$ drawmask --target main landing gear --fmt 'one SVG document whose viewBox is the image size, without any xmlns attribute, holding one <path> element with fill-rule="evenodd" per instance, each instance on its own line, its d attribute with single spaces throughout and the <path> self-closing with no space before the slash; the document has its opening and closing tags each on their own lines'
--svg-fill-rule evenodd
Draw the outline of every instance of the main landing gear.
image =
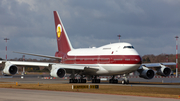
<svg viewBox="0 0 180 101">
<path fill-rule="evenodd" d="M 123 76 L 122 84 L 129 84 L 129 81 L 127 77 L 129 75 L 125 74 Z M 117 84 L 118 83 L 118 79 L 113 79 L 115 78 L 114 74 L 111 79 L 110 78 L 109 83 Z"/>
<path fill-rule="evenodd" d="M 82 75 L 81 75 L 80 79 L 76 79 L 74 78 L 78 75 L 75 76 L 75 71 L 73 69 L 71 76 L 70 75 L 71 79 L 69 79 L 69 83 L 86 83 L 86 79 L 82 79 L 85 77 Z"/>
<path fill-rule="evenodd" d="M 92 83 L 100 83 L 100 79 L 97 79 L 97 76 L 94 76 L 93 80 L 92 78 Z"/>
<path fill-rule="evenodd" d="M 113 75 L 111 79 L 110 78 L 109 83 L 112 83 L 117 84 L 118 83 L 118 79 L 114 79 L 115 76 Z"/>
<path fill-rule="evenodd" d="M 69 83 L 86 83 L 86 79 L 69 79 Z"/>
</svg>

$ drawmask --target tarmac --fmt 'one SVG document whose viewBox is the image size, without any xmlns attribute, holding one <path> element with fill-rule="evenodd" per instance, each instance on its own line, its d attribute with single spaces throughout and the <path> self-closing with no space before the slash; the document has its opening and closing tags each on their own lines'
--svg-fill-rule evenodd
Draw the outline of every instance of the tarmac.
<svg viewBox="0 0 180 101">
<path fill-rule="evenodd" d="M 0 89 L 0 100 L 3 101 L 121 101 L 119 100 L 124 101 L 179 101 L 179 99 L 160 98 L 144 97 L 135 96 L 117 95 L 99 94 L 85 93 L 69 92 L 53 91 L 35 90 L 19 89 L 1 88 Z"/>
<path fill-rule="evenodd" d="M 51 91 L 37 90 L 18 89 L 4 88 L 0 88 L 0 101 L 47 101 L 51 100 L 53 101 L 66 100 L 71 101 L 69 100 L 78 101 L 88 101 L 92 100 L 105 101 L 120 101 L 118 100 L 125 101 L 138 101 L 142 100 L 151 101 L 161 101 L 159 100 L 167 101 L 171 100 L 172 101 L 179 101 L 179 99 L 158 98 L 146 97 L 133 96 L 119 95 L 99 94 L 72 92 Z M 50 78 L 49 75 L 25 75 L 23 79 L 22 79 L 20 75 L 17 75 L 13 77 L 9 76 L 5 77 L 4 76 L 0 76 L 0 84 L 5 83 L 13 83 L 18 82 L 18 84 L 38 84 L 36 83 L 45 84 L 68 84 L 70 80 L 66 79 L 62 79 L 58 78 L 54 79 L 55 78 Z M 103 82 L 97 85 L 110 85 L 129 86 L 144 86 L 155 87 L 174 88 L 180 88 L 180 85 L 173 85 L 155 84 L 141 84 L 143 83 L 135 84 L 131 83 L 127 85 L 122 85 L 121 83 L 115 84 L 109 84 L 108 81 L 101 81 Z M 155 78 L 151 80 L 148 80 L 140 78 L 129 78 L 130 82 L 132 81 L 135 82 L 170 82 L 168 83 L 180 82 L 180 78 Z M 86 84 L 92 84 L 91 82 L 87 82 Z"/>
<path fill-rule="evenodd" d="M 110 84 L 107 80 L 105 81 L 101 81 L 101 83 L 96 83 L 99 85 L 114 85 L 118 86 L 116 85 L 123 86 L 141 86 L 152 87 L 156 87 L 173 88 L 180 88 L 180 85 L 176 85 L 162 84 L 165 83 L 178 83 L 180 82 L 180 78 L 155 78 L 151 80 L 148 80 L 140 78 L 129 78 L 130 81 L 130 84 L 126 85 L 121 84 L 121 80 L 120 79 L 118 84 Z M 48 77 L 48 75 L 41 76 L 37 75 L 26 75 L 22 80 L 21 76 L 16 76 L 12 77 L 8 76 L 6 77 L 0 76 L 0 84 L 1 82 L 4 83 L 2 82 L 10 83 L 14 83 L 18 82 L 18 84 L 38 84 L 36 83 L 45 84 L 68 84 L 69 82 L 69 80 L 68 79 L 64 79 Z M 148 85 L 148 82 L 162 82 L 163 80 L 163 83 L 161 84 L 153 84 L 149 83 Z M 92 84 L 91 81 L 86 81 L 88 82 L 84 84 Z M 137 82 L 135 83 L 131 83 L 132 82 Z"/>
</svg>

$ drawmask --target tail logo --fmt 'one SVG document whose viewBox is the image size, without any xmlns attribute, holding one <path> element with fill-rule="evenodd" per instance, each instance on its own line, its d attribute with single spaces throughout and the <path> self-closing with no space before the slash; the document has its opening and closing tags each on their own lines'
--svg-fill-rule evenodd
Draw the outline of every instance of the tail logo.
<svg viewBox="0 0 180 101">
<path fill-rule="evenodd" d="M 57 37 L 59 38 L 61 36 L 62 28 L 60 24 L 58 24 L 57 27 Z"/>
</svg>

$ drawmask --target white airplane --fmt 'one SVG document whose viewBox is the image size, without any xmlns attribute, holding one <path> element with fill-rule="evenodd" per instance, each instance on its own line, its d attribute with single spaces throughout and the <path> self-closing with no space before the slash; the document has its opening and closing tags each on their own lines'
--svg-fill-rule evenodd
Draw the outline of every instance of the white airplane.
<svg viewBox="0 0 180 101">
<path fill-rule="evenodd" d="M 15 75 L 18 71 L 18 67 L 16 66 L 41 66 L 48 67 L 51 76 L 56 77 L 62 78 L 67 74 L 65 73 L 71 74 L 70 76 L 69 83 L 86 83 L 86 79 L 83 79 L 87 76 L 88 80 L 92 80 L 92 83 L 100 83 L 100 79 L 96 78 L 99 76 L 112 76 L 112 79 L 109 80 L 109 83 L 118 83 L 118 80 L 114 78 L 117 75 L 123 75 L 123 79 L 122 82 L 123 84 L 127 84 L 130 82 L 127 78 L 128 74 L 132 72 L 137 71 L 139 72 L 139 76 L 145 79 L 151 79 L 155 76 L 155 71 L 147 67 L 156 67 L 156 72 L 158 75 L 165 76 L 169 76 L 171 72 L 171 70 L 168 66 L 167 68 L 166 65 L 176 65 L 176 63 L 160 63 L 142 64 L 142 62 L 141 58 L 132 45 L 129 43 L 122 42 L 105 45 L 97 48 L 93 47 L 94 48 L 87 48 L 73 49 L 64 27 L 60 18 L 56 10 L 54 13 L 55 27 L 57 39 L 58 50 L 55 54 L 55 56 L 48 56 L 44 55 L 27 53 L 17 52 L 16 53 L 31 55 L 49 58 L 56 59 L 60 60 L 60 63 L 50 63 L 36 62 L 14 61 L 1 61 L 0 63 L 2 63 L 4 68 L 3 73 L 7 75 Z M 77 75 L 80 75 L 80 79 L 75 79 Z"/>
</svg>

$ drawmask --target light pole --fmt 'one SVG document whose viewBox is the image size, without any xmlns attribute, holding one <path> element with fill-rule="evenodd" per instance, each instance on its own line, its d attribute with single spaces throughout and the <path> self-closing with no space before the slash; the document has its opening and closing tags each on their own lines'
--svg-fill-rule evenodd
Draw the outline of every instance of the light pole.
<svg viewBox="0 0 180 101">
<path fill-rule="evenodd" d="M 169 55 L 165 55 L 166 57 L 166 62 L 169 62 L 168 57 L 169 59 Z"/>
<path fill-rule="evenodd" d="M 175 39 L 176 37 L 176 77 L 178 77 L 178 38 L 180 37 L 176 36 Z"/>
<path fill-rule="evenodd" d="M 4 38 L 4 39 L 6 42 L 6 61 L 7 59 L 7 42 L 9 39 L 8 38 Z"/>
<path fill-rule="evenodd" d="M 24 77 L 25 71 L 25 67 L 23 66 L 22 68 L 21 79 L 25 78 Z M 25 55 L 22 56 L 23 62 L 25 59 Z"/>
<path fill-rule="evenodd" d="M 119 43 L 120 41 L 121 34 L 120 36 L 120 34 L 116 36 L 120 37 L 119 38 Z"/>
</svg>

